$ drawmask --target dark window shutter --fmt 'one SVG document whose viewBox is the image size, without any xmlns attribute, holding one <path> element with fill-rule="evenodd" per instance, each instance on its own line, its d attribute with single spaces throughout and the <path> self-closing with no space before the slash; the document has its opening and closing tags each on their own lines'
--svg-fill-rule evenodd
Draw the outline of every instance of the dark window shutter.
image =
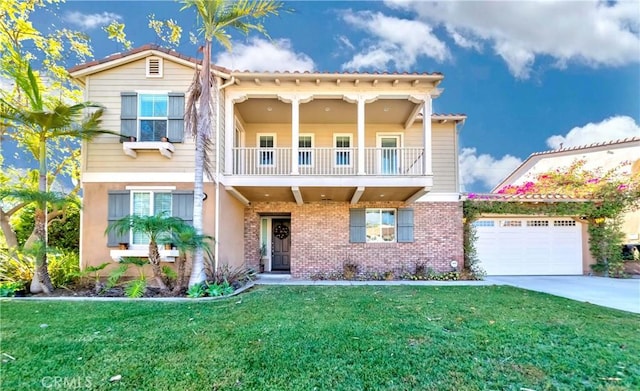
<svg viewBox="0 0 640 391">
<path fill-rule="evenodd" d="M 350 209 L 350 217 L 349 221 L 350 227 L 350 243 L 362 243 L 366 242 L 366 213 L 365 209 Z"/>
<path fill-rule="evenodd" d="M 120 142 L 127 141 L 129 136 L 137 136 L 137 93 L 133 92 L 121 92 L 121 136 Z"/>
<path fill-rule="evenodd" d="M 108 191 L 108 225 L 130 214 L 130 191 Z M 129 243 L 129 232 L 121 233 L 115 231 L 111 231 L 108 233 L 107 246 L 118 246 L 119 243 Z"/>
<path fill-rule="evenodd" d="M 173 198 L 172 203 L 172 213 L 173 217 L 178 217 L 185 221 L 188 225 L 193 225 L 193 207 L 194 193 L 189 191 L 175 191 L 171 193 Z"/>
<path fill-rule="evenodd" d="M 414 242 L 414 210 L 410 208 L 406 208 L 404 209 L 398 209 L 397 231 L 397 242 Z"/>
<path fill-rule="evenodd" d="M 170 142 L 175 143 L 182 143 L 184 136 L 184 113 L 185 97 L 184 93 L 168 93 L 168 137 Z"/>
</svg>

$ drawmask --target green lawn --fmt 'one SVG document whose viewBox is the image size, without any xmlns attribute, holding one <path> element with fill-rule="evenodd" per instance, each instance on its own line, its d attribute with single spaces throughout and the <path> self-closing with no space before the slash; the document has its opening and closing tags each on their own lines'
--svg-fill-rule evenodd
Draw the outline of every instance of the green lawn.
<svg viewBox="0 0 640 391">
<path fill-rule="evenodd" d="M 347 287 L 271 287 L 259 287 L 238 296 L 218 301 L 167 302 L 101 302 L 1 301 L 1 390 L 74 389 L 189 390 L 459 390 L 487 389 L 498 390 L 544 389 L 581 390 L 617 390 L 640 389 L 640 316 L 508 287 L 493 286 L 461 287 L 369 286 Z M 121 380 L 110 384 L 109 377 L 121 374 Z"/>
</svg>

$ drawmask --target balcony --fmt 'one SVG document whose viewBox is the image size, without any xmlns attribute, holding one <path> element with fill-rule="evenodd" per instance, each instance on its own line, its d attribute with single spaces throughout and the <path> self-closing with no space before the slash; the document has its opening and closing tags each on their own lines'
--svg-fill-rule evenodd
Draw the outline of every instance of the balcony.
<svg viewBox="0 0 640 391">
<path fill-rule="evenodd" d="M 354 176 L 358 175 L 381 176 L 421 176 L 425 175 L 423 160 L 424 148 L 364 148 L 364 161 L 360 166 L 357 148 L 299 148 L 296 160 L 292 159 L 292 148 L 244 148 L 233 148 L 233 175 L 242 176 L 289 176 L 293 175 L 310 176 Z"/>
</svg>

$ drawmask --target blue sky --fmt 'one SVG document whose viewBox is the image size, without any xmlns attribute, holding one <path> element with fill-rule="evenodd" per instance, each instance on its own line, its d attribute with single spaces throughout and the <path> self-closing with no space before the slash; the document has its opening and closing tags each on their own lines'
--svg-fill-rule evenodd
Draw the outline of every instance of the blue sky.
<svg viewBox="0 0 640 391">
<path fill-rule="evenodd" d="M 545 150 L 611 140 L 640 135 L 640 2 L 557 1 L 490 1 L 441 2 L 412 1 L 294 1 L 284 3 L 295 11 L 265 20 L 272 42 L 257 35 L 233 37 L 234 53 L 227 53 L 219 46 L 214 48 L 215 63 L 233 69 L 263 71 L 375 71 L 442 72 L 444 93 L 434 101 L 434 111 L 441 113 L 465 113 L 469 118 L 460 131 L 461 175 L 465 191 L 488 191 L 531 153 Z M 56 18 L 45 12 L 33 15 L 36 28 L 47 29 L 53 22 L 58 28 L 67 27 L 86 32 L 91 38 L 95 58 L 101 58 L 123 49 L 120 45 L 107 40 L 102 27 L 114 20 L 125 23 L 127 36 L 135 46 L 151 43 L 163 44 L 147 26 L 149 14 L 154 13 L 158 19 L 173 18 L 184 30 L 182 44 L 177 49 L 185 54 L 197 56 L 196 46 L 188 41 L 188 31 L 195 31 L 195 16 L 191 11 L 180 12 L 181 4 L 171 1 L 86 1 L 68 1 L 60 6 Z"/>
</svg>

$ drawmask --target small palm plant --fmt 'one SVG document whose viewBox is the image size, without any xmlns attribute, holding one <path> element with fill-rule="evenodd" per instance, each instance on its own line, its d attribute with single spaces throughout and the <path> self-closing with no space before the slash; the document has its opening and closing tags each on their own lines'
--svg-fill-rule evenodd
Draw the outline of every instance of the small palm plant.
<svg viewBox="0 0 640 391">
<path fill-rule="evenodd" d="M 146 235 L 149 239 L 148 256 L 151 266 L 154 278 L 159 288 L 164 291 L 169 290 L 165 282 L 166 277 L 160 264 L 161 260 L 158 247 L 159 240 L 171 234 L 171 232 L 179 230 L 184 226 L 184 222 L 178 218 L 168 216 L 166 211 L 158 214 L 145 216 L 139 215 L 131 215 L 125 216 L 109 225 L 104 233 L 114 231 L 119 234 L 124 234 L 132 230 Z"/>
<path fill-rule="evenodd" d="M 172 218 L 176 220 L 173 228 L 168 235 L 162 238 L 161 242 L 172 243 L 180 253 L 176 261 L 177 275 L 175 284 L 173 290 L 173 294 L 179 294 L 185 286 L 186 266 L 187 256 L 195 253 L 198 249 L 202 249 L 207 257 L 212 258 L 211 247 L 214 238 L 210 236 L 198 234 L 195 228 L 178 218 Z"/>
</svg>

